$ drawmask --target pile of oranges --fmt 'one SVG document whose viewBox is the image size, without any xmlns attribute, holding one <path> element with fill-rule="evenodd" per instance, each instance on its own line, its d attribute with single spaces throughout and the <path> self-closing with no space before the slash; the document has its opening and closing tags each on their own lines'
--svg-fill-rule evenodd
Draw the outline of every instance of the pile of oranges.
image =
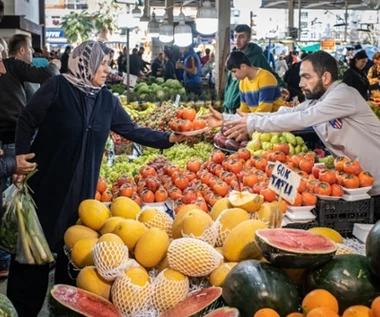
<svg viewBox="0 0 380 317">
<path fill-rule="evenodd" d="M 293 312 L 285 317 L 339 317 L 339 305 L 337 299 L 329 292 L 323 289 L 316 289 L 307 294 L 302 301 L 302 313 L 298 312 Z M 371 308 L 361 305 L 352 306 L 346 309 L 341 316 L 344 317 L 380 317 L 380 296 L 373 300 Z M 278 313 L 272 309 L 268 308 L 263 308 L 256 312 L 253 317 L 281 317 Z"/>
<path fill-rule="evenodd" d="M 196 112 L 194 109 L 190 108 L 179 108 L 176 112 L 176 118 L 172 119 L 169 123 L 169 128 L 174 131 L 179 132 L 187 132 L 191 131 L 204 129 L 206 126 L 206 122 L 205 120 L 200 118 L 196 118 Z"/>
</svg>

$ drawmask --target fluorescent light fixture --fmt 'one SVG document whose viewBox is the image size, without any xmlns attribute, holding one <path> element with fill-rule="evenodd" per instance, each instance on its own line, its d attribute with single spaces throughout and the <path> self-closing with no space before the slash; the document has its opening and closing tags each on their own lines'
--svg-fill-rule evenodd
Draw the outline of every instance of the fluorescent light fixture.
<svg viewBox="0 0 380 317">
<path fill-rule="evenodd" d="M 206 0 L 205 2 L 204 0 L 203 6 L 198 9 L 197 13 L 196 22 L 196 30 L 201 34 L 206 35 L 210 35 L 216 33 L 218 27 L 218 23 L 217 12 L 215 8 L 213 8 L 210 1 Z"/>
<path fill-rule="evenodd" d="M 191 27 L 185 23 L 185 16 L 181 9 L 179 16 L 179 24 L 175 27 L 174 32 L 174 44 L 180 47 L 187 47 L 192 44 L 193 40 L 193 36 Z"/>
</svg>

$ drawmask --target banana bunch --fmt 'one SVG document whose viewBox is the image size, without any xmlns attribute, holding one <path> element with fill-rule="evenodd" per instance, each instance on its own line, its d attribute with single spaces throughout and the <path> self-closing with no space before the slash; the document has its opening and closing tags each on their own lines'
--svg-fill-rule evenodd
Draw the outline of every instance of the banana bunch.
<svg viewBox="0 0 380 317">
<path fill-rule="evenodd" d="M 202 116 L 210 114 L 210 110 L 208 108 L 204 107 L 200 107 L 200 108 L 196 115 L 197 118 Z"/>
<path fill-rule="evenodd" d="M 155 110 L 156 109 L 156 105 L 152 103 L 148 102 L 144 104 L 147 106 L 145 110 L 140 111 L 136 110 L 136 108 L 135 104 L 128 104 L 122 107 L 124 107 L 124 108 L 128 113 L 131 117 L 143 117 L 149 114 Z"/>
</svg>

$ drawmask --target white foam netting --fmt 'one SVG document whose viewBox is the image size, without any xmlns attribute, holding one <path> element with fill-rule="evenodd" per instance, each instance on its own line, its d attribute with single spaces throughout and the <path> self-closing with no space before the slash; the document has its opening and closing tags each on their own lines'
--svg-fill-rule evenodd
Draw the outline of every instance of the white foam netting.
<svg viewBox="0 0 380 317">
<path fill-rule="evenodd" d="M 172 230 L 173 220 L 166 212 L 157 209 L 157 214 L 151 220 L 146 222 L 141 222 L 148 228 L 158 228 L 164 230 L 168 235 L 170 238 L 172 235 Z M 139 221 L 140 216 L 144 213 L 145 210 L 143 210 L 136 216 L 136 220 Z"/>
</svg>

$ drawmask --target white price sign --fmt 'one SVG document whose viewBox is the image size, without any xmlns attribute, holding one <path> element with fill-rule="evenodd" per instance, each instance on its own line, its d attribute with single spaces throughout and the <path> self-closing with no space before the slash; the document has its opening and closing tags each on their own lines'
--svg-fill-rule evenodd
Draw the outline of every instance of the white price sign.
<svg viewBox="0 0 380 317">
<path fill-rule="evenodd" d="M 129 87 L 132 87 L 133 88 L 136 84 L 138 77 L 132 74 L 129 75 Z M 123 84 L 126 85 L 128 84 L 127 81 L 127 73 L 123 73 Z"/>
<path fill-rule="evenodd" d="M 271 176 L 270 178 L 270 182 L 268 187 L 274 191 L 284 199 L 293 204 L 296 198 L 301 179 L 299 175 L 280 162 L 276 162 Z"/>
</svg>

